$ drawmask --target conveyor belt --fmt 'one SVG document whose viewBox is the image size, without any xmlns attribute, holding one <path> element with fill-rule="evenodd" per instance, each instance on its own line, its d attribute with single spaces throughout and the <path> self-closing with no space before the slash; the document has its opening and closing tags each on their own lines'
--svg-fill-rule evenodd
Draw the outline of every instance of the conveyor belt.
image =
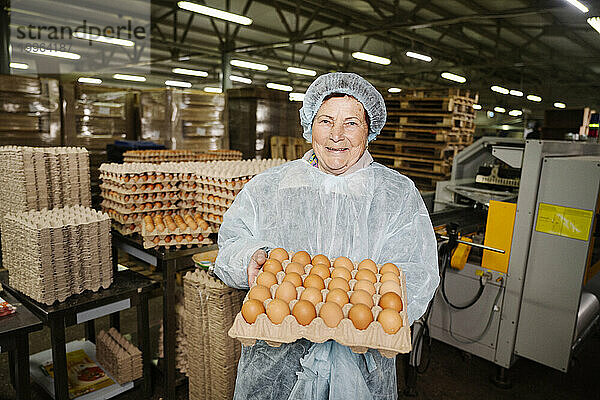
<svg viewBox="0 0 600 400">
<path fill-rule="evenodd" d="M 442 227 L 449 223 L 457 223 L 459 232 L 464 235 L 476 232 L 485 228 L 487 217 L 487 212 L 478 209 L 468 208 L 455 208 L 453 209 L 431 213 L 430 216 L 434 229 Z"/>
</svg>

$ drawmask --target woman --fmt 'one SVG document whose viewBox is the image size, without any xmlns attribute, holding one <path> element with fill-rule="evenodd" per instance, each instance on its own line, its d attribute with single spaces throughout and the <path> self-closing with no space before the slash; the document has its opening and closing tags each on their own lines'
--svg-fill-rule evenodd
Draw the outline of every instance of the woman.
<svg viewBox="0 0 600 400">
<path fill-rule="evenodd" d="M 246 289 L 256 277 L 270 250 L 279 246 L 290 251 L 306 250 L 310 255 L 323 254 L 332 259 L 343 255 L 357 262 L 368 257 L 378 263 L 392 262 L 402 267 L 406 275 L 408 316 L 411 323 L 423 314 L 439 282 L 437 263 L 436 241 L 428 214 L 421 197 L 411 180 L 395 171 L 374 162 L 366 148 L 368 143 L 379 134 L 386 121 L 385 103 L 380 93 L 369 83 L 358 75 L 349 73 L 332 73 L 318 77 L 308 88 L 300 114 L 305 137 L 313 147 L 303 158 L 266 171 L 252 179 L 239 194 L 224 218 L 219 234 L 219 253 L 214 271 L 227 285 Z M 395 360 L 382 357 L 378 351 L 370 350 L 363 355 L 354 353 L 344 346 L 332 341 L 314 345 L 305 339 L 274 348 L 259 340 L 254 346 L 243 348 L 238 368 L 235 399 L 397 399 Z"/>
</svg>

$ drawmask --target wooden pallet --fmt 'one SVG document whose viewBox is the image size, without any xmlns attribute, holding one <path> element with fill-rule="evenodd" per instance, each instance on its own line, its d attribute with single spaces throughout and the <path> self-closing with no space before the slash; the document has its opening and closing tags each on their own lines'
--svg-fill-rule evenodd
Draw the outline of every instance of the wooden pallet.
<svg viewBox="0 0 600 400">
<path fill-rule="evenodd" d="M 273 136 L 271 139 L 271 158 L 281 158 L 289 160 L 299 159 L 311 148 L 311 144 L 306 142 L 306 140 L 302 138 L 282 136 Z"/>
<path fill-rule="evenodd" d="M 465 97 L 449 97 L 427 98 L 403 97 L 396 100 L 387 100 L 386 105 L 388 111 L 393 112 L 401 111 L 436 112 L 467 113 L 471 115 L 475 115 L 475 111 L 472 106 L 474 102 L 473 100 Z"/>
<path fill-rule="evenodd" d="M 468 89 L 456 88 L 414 88 L 412 89 L 403 89 L 400 96 L 394 95 L 388 95 L 385 99 L 392 99 L 400 97 L 434 98 L 437 97 L 462 97 L 470 99 L 476 103 L 478 100 L 478 93 Z"/>
<path fill-rule="evenodd" d="M 380 137 L 382 139 L 401 139 L 407 141 L 432 142 L 462 144 L 471 144 L 473 139 L 473 133 L 471 130 L 453 129 L 433 129 L 414 127 L 400 128 L 386 125 L 381 132 Z"/>
<path fill-rule="evenodd" d="M 444 114 L 432 115 L 434 114 L 419 114 L 409 115 L 405 114 L 400 116 L 398 121 L 399 125 L 404 126 L 436 127 L 455 128 L 475 128 L 474 119 L 470 119 L 459 116 Z"/>
<path fill-rule="evenodd" d="M 394 156 L 401 156 L 425 158 L 442 160 L 445 159 L 451 159 L 463 146 L 444 143 L 401 142 L 392 140 L 379 139 L 373 142 L 369 145 L 369 151 L 374 154 Z"/>
<path fill-rule="evenodd" d="M 416 172 L 408 171 L 400 169 L 397 169 L 399 172 L 408 177 L 413 181 L 419 190 L 425 191 L 436 190 L 436 182 L 447 180 L 451 177 L 448 176 L 431 174 Z"/>
<path fill-rule="evenodd" d="M 413 158 L 387 155 L 373 154 L 373 158 L 378 162 L 390 168 L 398 170 L 419 172 L 446 175 L 450 174 L 451 168 L 451 163 L 446 160 L 434 160 L 418 158 Z"/>
</svg>

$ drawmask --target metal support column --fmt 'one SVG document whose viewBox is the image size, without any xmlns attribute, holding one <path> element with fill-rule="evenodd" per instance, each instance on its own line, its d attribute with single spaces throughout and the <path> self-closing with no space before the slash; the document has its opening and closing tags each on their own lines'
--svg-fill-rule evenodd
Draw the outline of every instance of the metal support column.
<svg viewBox="0 0 600 400">
<path fill-rule="evenodd" d="M 230 78 L 231 74 L 231 67 L 230 63 L 231 57 L 231 53 L 230 48 L 233 47 L 230 43 L 225 43 L 223 46 L 222 53 L 221 76 L 221 87 L 224 94 L 228 88 L 229 90 L 232 86 Z"/>
<path fill-rule="evenodd" d="M 10 53 L 9 49 L 10 39 L 10 19 L 8 11 L 10 0 L 0 0 L 0 74 L 10 74 Z"/>
</svg>

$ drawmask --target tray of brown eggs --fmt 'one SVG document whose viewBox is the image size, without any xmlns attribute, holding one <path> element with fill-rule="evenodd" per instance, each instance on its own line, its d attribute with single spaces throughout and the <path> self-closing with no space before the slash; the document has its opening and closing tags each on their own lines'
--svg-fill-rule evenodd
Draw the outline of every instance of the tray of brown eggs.
<svg viewBox="0 0 600 400">
<path fill-rule="evenodd" d="M 391 263 L 379 265 L 367 258 L 357 264 L 345 257 L 338 257 L 333 262 L 323 255 L 310 256 L 306 251 L 300 251 L 290 255 L 286 250 L 279 248 L 271 251 L 267 260 L 247 295 L 241 308 L 229 332 L 230 336 L 239 340 L 245 345 L 252 345 L 258 340 L 263 340 L 273 347 L 302 338 L 319 343 L 332 340 L 349 347 L 356 353 L 364 353 L 370 348 L 377 349 L 384 356 L 390 358 L 399 353 L 408 353 L 411 349 L 410 327 L 405 307 L 406 291 L 405 277 L 401 268 Z"/>
</svg>

